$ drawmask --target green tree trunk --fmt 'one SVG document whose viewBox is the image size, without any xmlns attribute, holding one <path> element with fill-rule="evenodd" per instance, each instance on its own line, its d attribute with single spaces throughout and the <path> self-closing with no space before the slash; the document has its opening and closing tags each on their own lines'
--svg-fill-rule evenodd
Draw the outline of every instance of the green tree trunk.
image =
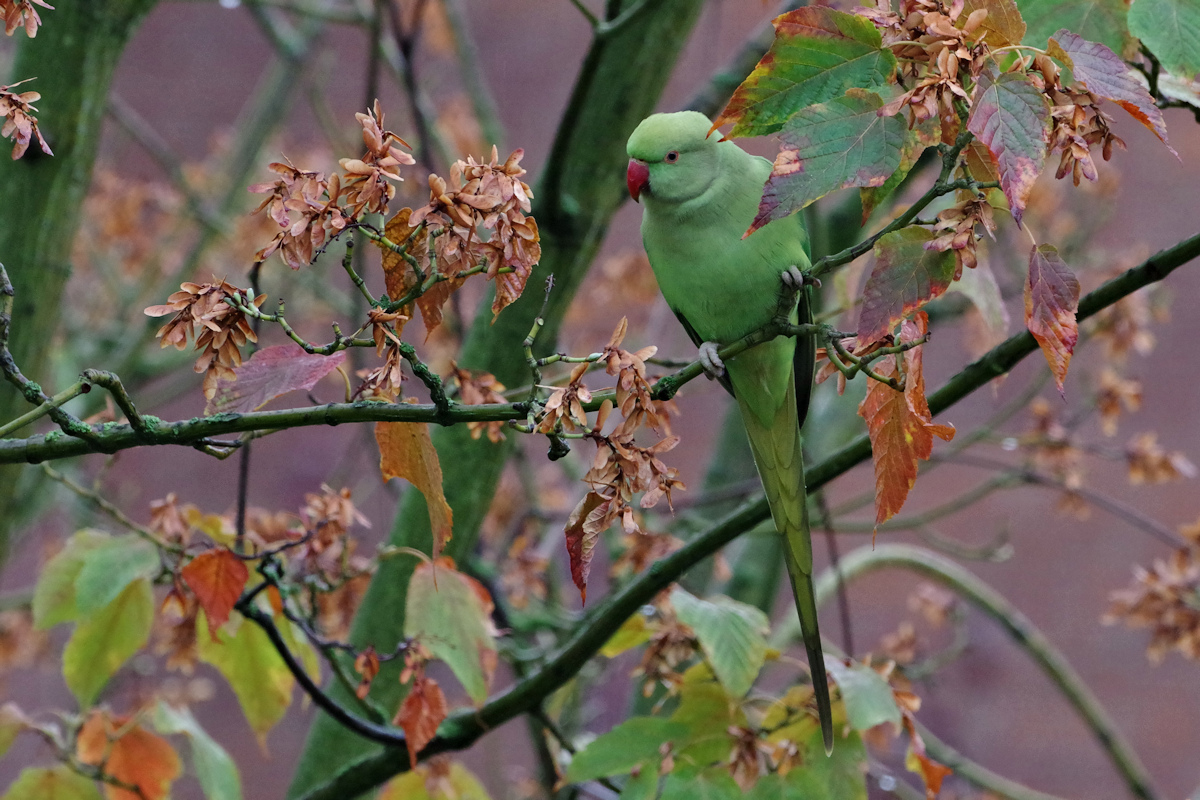
<svg viewBox="0 0 1200 800">
<path fill-rule="evenodd" d="M 646 5 L 637 18 L 611 35 L 592 42 L 547 163 L 535 189 L 534 210 L 542 235 L 542 257 L 521 300 L 505 310 L 493 326 L 488 312 L 478 314 L 459 361 L 465 368 L 488 370 L 509 387 L 528 382 L 530 375 L 520 347 L 543 303 L 545 277 L 553 273 L 556 282 L 537 347 L 552 351 L 562 317 L 601 244 L 624 191 L 625 141 L 639 121 L 652 111 L 704 4 L 693 0 L 666 0 Z M 511 445 L 471 439 L 464 425 L 433 432 L 443 471 L 446 496 L 454 511 L 454 536 L 444 552 L 459 561 L 471 553 Z M 352 632 L 355 643 L 372 643 L 379 651 L 388 651 L 402 638 L 407 584 L 414 565 L 412 558 L 385 561 L 370 586 Z M 380 749 L 322 715 L 317 718 L 289 792 L 298 795 L 333 776 L 349 764 Z M 397 515 L 390 543 L 430 552 L 431 536 L 425 501 L 418 492 L 408 492 Z M 392 668 L 377 678 L 373 695 L 386 707 L 397 707 L 403 692 Z M 330 692 L 345 702 L 345 693 L 333 685 Z"/>
<path fill-rule="evenodd" d="M 9 82 L 37 78 L 20 89 L 38 91 L 43 96 L 37 104 L 40 127 L 55 156 L 44 156 L 34 143 L 21 161 L 11 161 L 6 150 L 0 160 L 0 261 L 7 269 L 15 289 L 14 321 L 10 348 L 21 371 L 34 382 L 47 376 L 46 359 L 61 316 L 62 291 L 71 271 L 70 253 L 84 197 L 88 188 L 113 71 L 133 30 L 156 0 L 71 0 L 57 4 L 54 11 L 41 10 L 43 25 L 35 39 L 21 41 Z M 0 466 L 0 563 L 7 551 L 12 530 L 21 515 L 20 466 Z M 28 404 L 11 385 L 0 382 L 0 421 L 6 421 L 28 410 Z M 51 395 L 57 387 L 46 387 Z"/>
</svg>

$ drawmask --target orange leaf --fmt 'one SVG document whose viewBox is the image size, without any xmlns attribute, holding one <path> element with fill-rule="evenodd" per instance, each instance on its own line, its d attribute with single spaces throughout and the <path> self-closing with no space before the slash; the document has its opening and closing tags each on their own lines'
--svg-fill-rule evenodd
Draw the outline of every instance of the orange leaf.
<svg viewBox="0 0 1200 800">
<path fill-rule="evenodd" d="M 448 714 L 446 699 L 435 679 L 419 676 L 414 679 L 413 686 L 400 708 L 393 722 L 404 730 L 412 767 L 416 767 L 418 754 L 435 737 L 438 727 Z"/>
<path fill-rule="evenodd" d="M 437 558 L 445 544 L 452 536 L 453 513 L 444 496 L 442 471 L 426 423 L 378 422 L 375 430 L 377 442 L 381 452 L 380 467 L 384 482 L 394 477 L 402 477 L 418 489 L 426 499 L 433 538 L 432 557 Z"/>
<path fill-rule="evenodd" d="M 181 570 L 181 579 L 195 594 L 208 619 L 210 632 L 215 642 L 218 629 L 225 624 L 249 577 L 249 572 L 245 563 L 229 550 L 224 548 L 213 548 L 198 555 Z"/>
<path fill-rule="evenodd" d="M 867 423 L 872 449 L 876 481 L 876 525 L 880 524 L 895 515 L 903 505 L 916 479 L 919 460 L 930 458 L 934 435 L 949 441 L 956 433 L 952 426 L 933 424 L 926 397 L 922 368 L 921 346 L 904 353 L 906 377 L 905 391 L 901 393 L 878 381 L 870 381 L 867 395 L 860 405 L 858 413 Z M 909 321 L 902 322 L 901 341 L 913 341 L 925 335 L 928 315 L 920 311 L 915 322 Z M 884 377 L 894 377 L 899 374 L 893 357 L 887 357 L 875 363 L 874 371 Z"/>
<path fill-rule="evenodd" d="M 1029 272 L 1024 294 L 1026 326 L 1039 344 L 1055 378 L 1058 389 L 1062 393 L 1071 357 L 1078 338 L 1076 315 L 1080 294 L 1080 284 L 1053 245 L 1040 245 L 1033 249 L 1030 256 Z"/>
<path fill-rule="evenodd" d="M 927 800 L 936 800 L 944 780 L 948 776 L 953 773 L 952 769 L 931 759 L 927 754 L 923 740 L 917 731 L 911 713 L 905 713 L 904 726 L 910 737 L 910 743 L 905 760 L 907 770 L 919 774 L 925 786 Z"/>
<path fill-rule="evenodd" d="M 103 764 L 105 774 L 138 789 L 140 793 L 109 785 L 104 786 L 107 800 L 161 800 L 168 796 L 172 782 L 181 774 L 182 766 L 178 755 L 168 741 L 136 724 L 130 726 L 128 717 L 109 718 L 105 712 L 98 711 L 92 713 L 81 728 L 76 744 L 78 758 L 84 763 L 95 766 Z"/>
<path fill-rule="evenodd" d="M 394 301 L 403 298 L 416 284 L 416 274 L 403 256 L 381 245 L 382 257 L 382 264 L 388 296 Z M 412 212 L 412 208 L 403 208 L 386 224 L 384 232 L 388 240 L 396 244 L 408 244 L 407 253 L 420 261 L 427 250 L 427 233 L 424 229 L 409 243 L 410 238 L 416 229 L 408 224 Z M 399 309 L 403 315 L 412 318 L 411 305 Z M 401 334 L 405 320 L 397 320 L 396 326 L 397 337 Z"/>
<path fill-rule="evenodd" d="M 586 585 L 595 544 L 601 531 L 594 524 L 588 525 L 589 521 L 594 522 L 598 515 L 602 516 L 610 501 L 597 493 L 589 492 L 580 502 L 570 515 L 565 528 L 566 542 L 570 563 L 570 569 L 573 581 L 581 593 L 581 601 L 586 603 Z"/>
</svg>

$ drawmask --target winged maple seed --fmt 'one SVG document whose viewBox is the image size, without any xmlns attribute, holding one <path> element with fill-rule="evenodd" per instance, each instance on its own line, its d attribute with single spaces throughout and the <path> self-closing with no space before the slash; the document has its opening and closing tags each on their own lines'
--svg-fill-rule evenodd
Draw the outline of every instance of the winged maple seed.
<svg viewBox="0 0 1200 800">
<path fill-rule="evenodd" d="M 11 156 L 13 160 L 21 158 L 27 150 L 32 138 L 36 138 L 40 148 L 46 155 L 54 155 L 40 132 L 37 118 L 31 113 L 37 110 L 32 104 L 41 98 L 41 94 L 35 91 L 24 92 L 19 94 L 11 91 L 17 84 L 6 86 L 0 86 L 0 118 L 5 119 L 0 129 L 0 137 L 14 139 L 14 145 Z"/>
<path fill-rule="evenodd" d="M 1106 367 L 1101 373 L 1098 380 L 1096 403 L 1103 433 L 1110 437 L 1116 435 L 1122 407 L 1127 411 L 1133 412 L 1140 408 L 1142 399 L 1142 387 L 1140 381 L 1123 378 L 1112 369 Z"/>
<path fill-rule="evenodd" d="M 42 0 L 0 0 L 0 14 L 5 19 L 5 34 L 11 37 L 18 27 L 23 27 L 28 37 L 33 39 L 36 35 L 39 27 L 42 23 L 34 5 L 53 10 L 55 8 Z"/>
<path fill-rule="evenodd" d="M 394 143 L 409 147 L 407 143 L 396 134 L 383 128 L 384 114 L 377 99 L 372 109 L 365 113 L 359 112 L 355 115 L 362 128 L 362 139 L 368 150 L 361 159 L 340 159 L 339 163 L 345 173 L 342 193 L 349 204 L 352 217 L 357 218 L 364 213 L 385 213 L 389 201 L 395 197 L 395 186 L 390 182 L 404 180 L 395 170 L 398 166 L 415 164 L 415 158 L 396 147 Z M 330 192 L 331 198 L 336 198 L 336 192 Z"/>
<path fill-rule="evenodd" d="M 1145 432 L 1134 437 L 1127 446 L 1125 452 L 1128 468 L 1130 482 L 1134 484 L 1153 484 L 1188 478 L 1196 477 L 1197 469 L 1185 455 L 1177 451 L 1167 452 L 1157 442 L 1157 435 L 1153 432 Z"/>
<path fill-rule="evenodd" d="M 657 613 L 654 619 L 648 624 L 652 632 L 640 663 L 632 674 L 643 678 L 642 695 L 649 698 L 658 686 L 664 687 L 669 694 L 674 694 L 683 682 L 683 676 L 676 668 L 690 660 L 698 651 L 699 643 L 691 628 L 678 620 L 664 593 L 655 603 Z"/>
<path fill-rule="evenodd" d="M 240 348 L 248 342 L 257 342 L 257 338 L 244 312 L 225 301 L 233 297 L 259 307 L 267 295 L 261 295 L 250 300 L 248 295 L 225 281 L 198 284 L 190 282 L 181 283 L 181 290 L 169 296 L 167 304 L 147 307 L 144 312 L 147 316 L 159 317 L 174 313 L 174 317 L 161 328 L 156 335 L 162 348 L 171 345 L 182 351 L 190 337 L 195 337 L 195 349 L 202 352 L 193 369 L 198 373 L 205 372 L 204 391 L 206 399 L 211 400 L 216 392 L 220 378 L 236 379 L 235 368 L 242 364 Z"/>
<path fill-rule="evenodd" d="M 954 280 L 961 278 L 963 267 L 974 268 L 978 265 L 976 227 L 981 226 L 994 241 L 996 225 L 992 206 L 984 199 L 967 198 L 939 213 L 933 229 L 938 236 L 924 245 L 925 249 L 937 251 L 951 251 L 955 255 L 956 265 Z"/>
</svg>

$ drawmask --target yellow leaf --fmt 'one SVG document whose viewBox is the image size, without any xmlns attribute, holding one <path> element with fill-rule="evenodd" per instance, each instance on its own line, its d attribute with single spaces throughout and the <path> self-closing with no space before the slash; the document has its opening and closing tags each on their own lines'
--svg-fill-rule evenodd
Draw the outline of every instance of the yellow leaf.
<svg viewBox="0 0 1200 800">
<path fill-rule="evenodd" d="M 382 478 L 385 482 L 394 477 L 403 477 L 424 495 L 428 508 L 433 539 L 432 557 L 437 558 L 445 544 L 452 536 L 453 513 L 444 496 L 442 471 L 426 423 L 380 422 L 376 424 L 376 439 L 381 452 L 380 466 Z"/>
</svg>

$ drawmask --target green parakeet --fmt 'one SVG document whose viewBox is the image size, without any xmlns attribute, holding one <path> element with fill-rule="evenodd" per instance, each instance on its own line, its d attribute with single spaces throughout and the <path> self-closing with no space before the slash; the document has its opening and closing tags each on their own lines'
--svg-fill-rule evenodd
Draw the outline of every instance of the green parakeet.
<svg viewBox="0 0 1200 800">
<path fill-rule="evenodd" d="M 815 355 L 813 337 L 780 337 L 759 345 L 722 364 L 715 349 L 762 327 L 776 314 L 781 291 L 802 284 L 801 272 L 810 268 L 806 228 L 798 214 L 773 222 L 744 237 L 755 217 L 772 164 L 710 134 L 711 122 L 697 111 L 650 115 L 629 137 L 627 182 L 631 196 L 643 204 L 642 241 L 664 298 L 684 326 L 710 371 L 719 374 L 739 405 L 776 528 L 784 538 L 785 557 L 808 656 L 826 751 L 831 753 L 833 736 L 829 694 L 812 579 L 813 559 L 807 510 L 800 428 L 808 411 Z M 805 288 L 801 289 L 794 319 L 812 321 Z"/>
</svg>

